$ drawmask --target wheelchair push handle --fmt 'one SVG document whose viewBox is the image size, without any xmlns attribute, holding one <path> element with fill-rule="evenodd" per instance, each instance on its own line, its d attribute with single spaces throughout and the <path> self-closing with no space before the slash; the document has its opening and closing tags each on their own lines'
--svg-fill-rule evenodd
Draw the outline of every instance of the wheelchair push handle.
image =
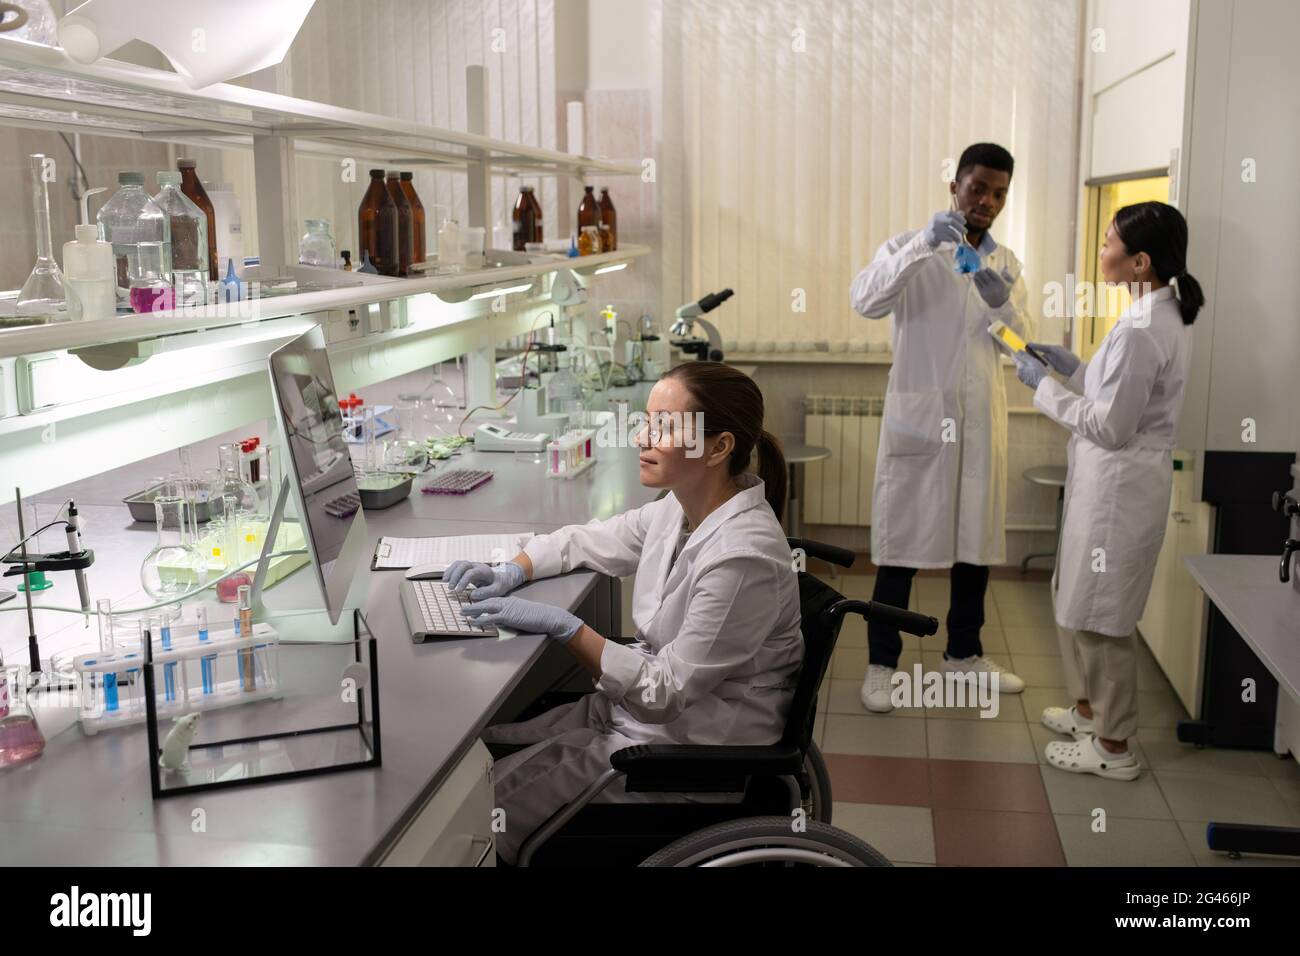
<svg viewBox="0 0 1300 956">
<path fill-rule="evenodd" d="M 831 610 L 840 614 L 859 613 L 867 620 L 874 620 L 888 624 L 908 633 L 920 636 L 932 635 L 937 632 L 939 625 L 937 618 L 913 612 L 878 602 L 854 600 L 845 600 L 834 605 Z"/>
</svg>

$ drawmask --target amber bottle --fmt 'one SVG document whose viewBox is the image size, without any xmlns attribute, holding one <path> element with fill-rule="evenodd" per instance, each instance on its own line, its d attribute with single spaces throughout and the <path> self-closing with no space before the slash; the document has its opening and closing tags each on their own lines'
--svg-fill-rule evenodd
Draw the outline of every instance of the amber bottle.
<svg viewBox="0 0 1300 956">
<path fill-rule="evenodd" d="M 537 198 L 533 187 L 528 187 L 527 195 L 533 209 L 534 217 L 534 224 L 533 233 L 531 241 L 537 243 L 543 243 L 543 210 Z"/>
<path fill-rule="evenodd" d="M 209 277 L 212 281 L 220 281 L 222 276 L 219 270 L 217 255 L 217 238 L 214 207 L 197 174 L 195 160 L 181 157 L 178 161 L 178 169 L 181 174 L 181 192 L 205 213 L 207 220 L 208 263 Z"/>
<path fill-rule="evenodd" d="M 600 211 L 600 230 L 604 252 L 617 251 L 617 214 L 610 198 L 608 188 L 602 187 L 599 203 Z"/>
<path fill-rule="evenodd" d="M 599 203 L 594 194 L 594 186 L 586 186 L 584 195 L 579 205 L 577 213 L 579 233 L 585 226 L 591 226 L 599 229 L 600 223 L 600 208 Z"/>
<path fill-rule="evenodd" d="M 411 207 L 413 230 L 412 261 L 420 263 L 426 261 L 426 218 L 424 208 L 413 185 L 413 173 L 409 171 L 403 171 L 400 175 L 401 188 Z"/>
<path fill-rule="evenodd" d="M 397 209 L 398 217 L 398 275 L 405 276 L 410 275 L 410 266 L 413 260 L 414 231 L 413 226 L 413 210 L 402 188 L 398 171 L 388 171 L 386 178 L 386 187 Z"/>
<path fill-rule="evenodd" d="M 522 186 L 512 211 L 512 224 L 513 234 L 512 247 L 514 251 L 523 252 L 527 243 L 541 240 L 535 237 L 540 235 L 540 208 L 536 203 L 532 186 Z"/>
<path fill-rule="evenodd" d="M 370 173 L 371 181 L 358 210 L 358 247 L 363 256 L 368 255 L 371 264 L 379 274 L 394 276 L 398 274 L 399 264 L 399 233 L 398 210 L 385 184 L 383 169 L 371 169 Z"/>
</svg>

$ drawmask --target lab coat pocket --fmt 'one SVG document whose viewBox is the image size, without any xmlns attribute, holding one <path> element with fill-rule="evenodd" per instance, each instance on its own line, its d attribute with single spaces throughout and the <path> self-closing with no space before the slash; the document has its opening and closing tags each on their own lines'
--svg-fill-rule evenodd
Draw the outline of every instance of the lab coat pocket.
<svg viewBox="0 0 1300 956">
<path fill-rule="evenodd" d="M 922 392 L 890 392 L 886 394 L 883 415 L 883 427 L 886 435 L 885 454 L 894 457 L 907 456 L 934 455 L 941 449 L 943 423 L 943 393 L 939 391 Z"/>
</svg>

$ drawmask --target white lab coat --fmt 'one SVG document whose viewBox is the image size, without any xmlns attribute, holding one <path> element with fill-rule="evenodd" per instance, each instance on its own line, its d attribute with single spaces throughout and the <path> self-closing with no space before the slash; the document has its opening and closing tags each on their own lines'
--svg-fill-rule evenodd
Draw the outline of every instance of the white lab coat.
<svg viewBox="0 0 1300 956">
<path fill-rule="evenodd" d="M 684 512 L 673 494 L 610 519 L 571 526 L 531 539 L 525 549 L 539 578 L 582 567 L 620 578 L 635 573 L 632 612 L 638 644 L 605 643 L 596 693 L 525 722 L 490 727 L 483 737 L 490 742 L 535 744 L 496 763 L 495 801 L 505 812 L 506 830 L 498 836 L 497 852 L 512 862 L 521 842 L 559 807 L 571 800 L 607 768 L 612 752 L 639 743 L 763 745 L 776 742 L 782 733 L 803 654 L 797 578 L 783 530 L 766 501 L 762 481 L 750 474 L 739 476 L 746 487 L 709 515 L 690 537 L 670 569 L 670 561 L 683 525 Z M 625 793 L 618 782 L 605 792 L 604 800 L 636 800 L 648 797 Z"/>
<path fill-rule="evenodd" d="M 1081 364 L 1065 385 L 1049 377 L 1040 382 L 1034 394 L 1034 405 L 1071 432 L 1062 528 L 1053 583 L 1056 621 L 1062 626 L 1121 637 L 1132 635 L 1146 603 L 1165 531 L 1172 484 L 1172 456 L 1191 355 L 1192 329 L 1183 323 L 1171 291 L 1167 286 L 1139 299 L 1118 320 L 1089 362 Z"/>
<path fill-rule="evenodd" d="M 851 284 L 852 308 L 869 319 L 894 314 L 892 333 L 893 361 L 887 386 L 877 459 L 872 510 L 872 559 L 876 564 L 917 568 L 947 568 L 958 562 L 984 566 L 1004 563 L 1007 436 L 1006 398 L 998 347 L 986 329 L 999 319 L 1028 339 L 1034 336 L 1035 325 L 1026 310 L 1027 294 L 1018 257 L 986 235 L 979 251 L 986 265 L 1016 277 L 1007 302 L 992 310 L 979 295 L 970 276 L 954 272 L 955 244 L 947 243 L 932 251 L 921 231 L 908 231 L 887 241 Z"/>
</svg>

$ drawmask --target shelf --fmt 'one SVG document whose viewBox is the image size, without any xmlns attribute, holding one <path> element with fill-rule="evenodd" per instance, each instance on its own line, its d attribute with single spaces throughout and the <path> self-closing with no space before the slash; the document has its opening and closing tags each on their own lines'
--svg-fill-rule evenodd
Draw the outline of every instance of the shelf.
<svg viewBox="0 0 1300 956">
<path fill-rule="evenodd" d="M 543 149 L 223 83 L 193 91 L 178 74 L 106 59 L 84 66 L 66 57 L 62 50 L 0 36 L 0 125 L 45 129 L 223 148 L 251 148 L 255 137 L 278 135 L 291 138 L 302 155 L 374 161 L 385 166 L 430 166 L 463 169 L 486 162 L 496 176 L 637 175 L 642 171 L 639 162 L 615 162 Z"/>
<path fill-rule="evenodd" d="M 0 359 L 58 350 L 74 351 L 214 330 L 321 312 L 345 310 L 431 293 L 442 295 L 449 304 L 466 300 L 469 295 L 531 280 L 565 268 L 588 274 L 604 267 L 626 263 L 649 252 L 647 246 L 627 245 L 613 252 L 573 259 L 556 259 L 524 265 L 505 266 L 450 275 L 401 279 L 325 270 L 311 271 L 362 280 L 362 284 L 323 291 L 307 292 L 245 302 L 142 314 L 124 314 L 104 319 L 15 327 L 0 329 Z M 203 339 L 195 338 L 194 345 L 203 345 Z M 311 267 L 294 267 L 300 271 Z"/>
</svg>

